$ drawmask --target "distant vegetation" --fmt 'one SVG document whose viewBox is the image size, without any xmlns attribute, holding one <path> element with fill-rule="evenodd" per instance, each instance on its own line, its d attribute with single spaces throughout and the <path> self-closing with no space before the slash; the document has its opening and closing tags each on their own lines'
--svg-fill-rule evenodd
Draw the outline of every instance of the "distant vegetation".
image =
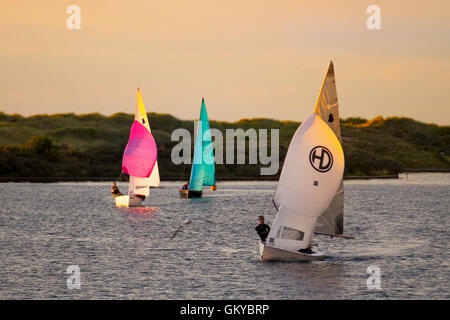
<svg viewBox="0 0 450 320">
<path fill-rule="evenodd" d="M 127 142 L 133 116 L 129 114 L 119 113 L 107 117 L 96 113 L 81 115 L 70 114 L 40 115 L 25 117 L 18 115 L 8 115 L 0 112 L 0 177 L 119 177 L 121 169 L 122 154 Z M 422 123 L 408 118 L 384 118 L 380 116 L 369 121 L 361 118 L 349 118 L 341 120 L 343 143 L 346 161 L 345 175 L 368 175 L 395 174 L 406 168 L 450 168 L 450 126 L 440 126 Z M 167 178 L 187 178 L 190 173 L 190 165 L 174 165 L 171 161 L 171 148 L 178 143 L 170 140 L 173 129 L 184 128 L 193 133 L 193 122 L 181 120 L 167 114 L 148 113 L 152 131 L 158 146 L 158 160 L 162 179 Z M 291 138 L 300 123 L 267 119 L 244 119 L 233 123 L 211 121 L 211 127 L 219 129 L 225 134 L 225 128 L 280 129 L 280 170 Z M 217 177 L 254 177 L 259 176 L 261 164 L 247 165 L 217 165 Z"/>
</svg>

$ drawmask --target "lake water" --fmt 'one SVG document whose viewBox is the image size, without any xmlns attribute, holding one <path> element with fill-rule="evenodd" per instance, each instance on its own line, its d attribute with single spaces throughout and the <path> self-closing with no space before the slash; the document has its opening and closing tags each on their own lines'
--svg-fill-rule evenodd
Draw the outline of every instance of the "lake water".
<svg viewBox="0 0 450 320">
<path fill-rule="evenodd" d="M 258 237 L 254 229 L 259 214 L 264 214 L 270 224 L 276 213 L 271 201 L 277 182 L 219 182 L 217 192 L 206 190 L 202 199 L 182 199 L 177 196 L 181 182 L 163 182 L 164 188 L 153 190 L 145 208 L 115 208 L 109 183 L 57 183 L 53 184 L 9 183 L 0 184 L 0 299 L 111 299 L 389 299 L 450 298 L 449 240 L 450 174 L 406 174 L 397 180 L 345 180 L 345 233 L 357 237 L 353 240 L 317 236 L 313 240 L 327 256 L 323 261 L 310 263 L 288 262 L 262 262 L 258 260 Z M 66 268 L 71 265 L 78 265 L 81 273 L 81 289 L 68 290 Z M 372 265 L 378 266 L 381 274 L 381 290 L 369 290 L 366 283 L 369 276 L 366 269 Z M 169 238 L 182 222 L 189 219 L 193 222 L 185 226 L 171 242 Z M 122 183 L 118 186 L 125 191 L 127 186 Z"/>
</svg>

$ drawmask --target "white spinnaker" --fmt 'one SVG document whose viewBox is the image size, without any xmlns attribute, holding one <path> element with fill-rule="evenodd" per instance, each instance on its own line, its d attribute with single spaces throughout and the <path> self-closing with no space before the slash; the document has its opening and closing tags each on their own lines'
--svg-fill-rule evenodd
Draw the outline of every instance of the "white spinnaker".
<svg viewBox="0 0 450 320">
<path fill-rule="evenodd" d="M 327 124 L 313 113 L 295 132 L 288 149 L 280 177 L 276 195 L 276 201 L 279 205 L 278 212 L 274 220 L 268 239 L 268 244 L 287 250 L 298 250 L 309 246 L 316 222 L 329 205 L 335 195 L 343 176 L 344 166 L 344 156 L 342 148 L 336 136 Z"/>
<path fill-rule="evenodd" d="M 334 66 L 331 60 L 321 88 L 315 108 L 314 113 L 320 117 L 333 131 L 342 145 L 341 135 L 339 111 L 335 78 Z M 342 180 L 335 196 L 329 206 L 319 218 L 317 222 L 315 231 L 319 232 L 335 234 L 343 234 L 344 228 L 344 185 Z"/>
</svg>

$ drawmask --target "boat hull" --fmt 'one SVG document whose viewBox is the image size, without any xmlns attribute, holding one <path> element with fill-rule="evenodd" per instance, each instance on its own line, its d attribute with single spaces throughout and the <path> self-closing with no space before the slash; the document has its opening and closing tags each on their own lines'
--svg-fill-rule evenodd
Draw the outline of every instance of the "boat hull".
<svg viewBox="0 0 450 320">
<path fill-rule="evenodd" d="M 179 194 L 181 198 L 198 198 L 202 197 L 202 191 L 187 190 L 179 189 Z"/>
<path fill-rule="evenodd" d="M 116 206 L 119 207 L 141 207 L 142 205 L 143 200 L 137 197 L 130 196 L 126 195 L 122 196 L 115 197 Z"/>
<path fill-rule="evenodd" d="M 260 242 L 259 246 L 260 252 L 260 259 L 264 261 L 277 260 L 286 260 L 309 261 L 315 261 L 324 259 L 324 254 L 315 248 L 312 249 L 313 254 L 301 253 L 297 251 L 292 251 L 270 246 L 264 243 Z"/>
</svg>

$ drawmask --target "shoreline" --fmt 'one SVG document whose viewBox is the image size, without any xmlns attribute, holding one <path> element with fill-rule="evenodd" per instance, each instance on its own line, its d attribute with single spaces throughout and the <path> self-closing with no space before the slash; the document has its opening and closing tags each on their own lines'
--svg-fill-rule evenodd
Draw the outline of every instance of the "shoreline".
<svg viewBox="0 0 450 320">
<path fill-rule="evenodd" d="M 116 177 L 0 177 L 0 183 L 22 183 L 26 182 L 31 183 L 44 183 L 67 182 L 119 182 Z M 278 174 L 273 176 L 241 177 L 216 177 L 217 182 L 224 181 L 276 181 L 280 178 Z M 344 176 L 344 180 L 361 180 L 384 179 L 399 179 L 399 174 L 389 175 L 359 176 Z M 400 173 L 449 173 L 450 169 L 439 169 L 433 168 L 417 169 L 409 168 L 404 170 Z M 182 181 L 189 180 L 189 177 L 165 177 L 161 178 L 161 182 L 168 181 Z"/>
<path fill-rule="evenodd" d="M 441 173 L 446 173 L 450 172 L 450 168 L 406 168 L 404 169 L 403 169 L 402 173 L 434 173 L 432 172 Z"/>
</svg>

